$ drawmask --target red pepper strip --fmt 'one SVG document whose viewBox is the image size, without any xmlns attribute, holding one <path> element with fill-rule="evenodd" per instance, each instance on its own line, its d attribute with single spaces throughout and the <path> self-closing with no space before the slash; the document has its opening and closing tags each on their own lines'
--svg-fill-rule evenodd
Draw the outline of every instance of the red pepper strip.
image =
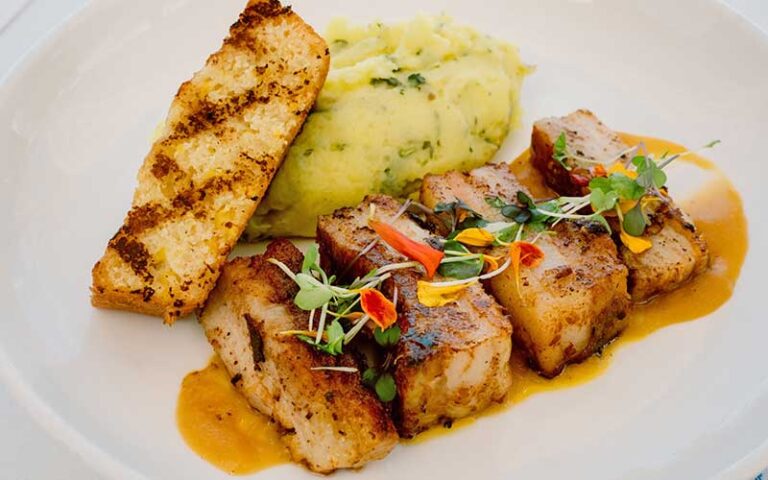
<svg viewBox="0 0 768 480">
<path fill-rule="evenodd" d="M 377 290 L 368 288 L 360 290 L 361 300 L 361 306 L 364 312 L 369 315 L 372 320 L 383 330 L 394 324 L 397 319 L 397 314 L 395 305 L 380 292 Z"/>
<path fill-rule="evenodd" d="M 428 278 L 432 278 L 437 270 L 445 254 L 441 251 L 437 250 L 426 244 L 412 240 L 387 223 L 372 219 L 369 222 L 370 227 L 389 245 L 397 251 L 410 259 L 421 263 L 425 268 L 427 272 Z"/>
</svg>

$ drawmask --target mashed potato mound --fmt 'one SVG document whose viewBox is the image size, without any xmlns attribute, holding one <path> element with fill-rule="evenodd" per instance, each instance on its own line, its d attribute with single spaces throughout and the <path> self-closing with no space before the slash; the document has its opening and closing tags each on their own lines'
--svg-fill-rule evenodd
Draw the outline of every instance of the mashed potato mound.
<svg viewBox="0 0 768 480">
<path fill-rule="evenodd" d="M 417 189 L 421 178 L 428 173 L 440 173 L 453 169 L 470 169 L 489 162 L 520 115 L 519 90 L 528 68 L 520 61 L 516 47 L 454 23 L 446 17 L 419 17 L 411 21 L 389 26 L 377 22 L 366 27 L 355 26 L 342 19 L 332 21 L 325 36 L 331 49 L 331 70 L 317 102 L 246 231 L 246 237 L 252 239 L 268 236 L 315 236 L 316 216 L 359 203 L 366 194 L 378 192 L 402 197 Z"/>
</svg>

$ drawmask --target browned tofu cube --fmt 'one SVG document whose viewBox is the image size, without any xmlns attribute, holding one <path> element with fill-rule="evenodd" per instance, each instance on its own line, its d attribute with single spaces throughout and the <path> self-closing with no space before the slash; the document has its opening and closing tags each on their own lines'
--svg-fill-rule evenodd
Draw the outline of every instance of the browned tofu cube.
<svg viewBox="0 0 768 480">
<path fill-rule="evenodd" d="M 622 152 L 626 152 L 630 148 L 621 139 L 618 134 L 607 127 L 590 111 L 578 110 L 566 116 L 547 118 L 534 123 L 531 147 L 533 164 L 544 176 L 548 184 L 561 195 L 581 195 L 589 193 L 587 186 L 593 175 L 596 162 L 601 162 L 606 169 L 610 163 L 619 159 Z M 633 300 L 640 302 L 648 300 L 655 295 L 673 290 L 707 268 L 709 263 L 709 255 L 706 243 L 697 232 L 694 224 L 674 203 L 670 197 L 665 197 L 665 203 L 651 218 L 652 224 L 642 237 L 652 242 L 652 248 L 641 253 L 633 253 L 614 236 L 623 262 L 629 269 L 629 290 Z M 561 132 L 565 134 L 568 152 L 590 160 L 586 162 L 568 157 L 564 162 L 572 169 L 568 171 L 553 159 L 553 147 Z"/>
<path fill-rule="evenodd" d="M 356 361 L 348 354 L 333 356 L 321 353 L 292 336 L 281 335 L 280 331 L 306 329 L 307 315 L 294 305 L 293 299 L 299 288 L 276 266 L 267 262 L 267 258 L 276 258 L 295 271 L 299 271 L 303 256 L 288 240 L 278 240 L 270 244 L 264 254 L 249 258 L 237 258 L 227 263 L 200 317 L 208 339 L 223 361 L 235 384 L 257 410 L 271 417 L 289 432 L 284 439 L 294 460 L 305 463 L 313 471 L 326 473 L 341 468 L 357 468 L 372 460 L 384 458 L 399 441 L 395 428 L 384 407 L 372 393 L 362 385 L 360 373 L 311 369 L 315 367 L 335 366 L 356 367 Z"/>
<path fill-rule="evenodd" d="M 556 376 L 566 364 L 586 358 L 617 335 L 625 326 L 625 314 L 629 304 L 627 292 L 627 269 L 620 263 L 615 246 L 609 235 L 599 227 L 562 222 L 556 226 L 550 234 L 540 236 L 535 244 L 544 252 L 543 262 L 536 267 L 520 269 L 519 282 L 511 268 L 491 280 L 489 286 L 492 293 L 511 315 L 517 344 L 523 347 L 530 359 L 544 376 Z M 497 196 L 509 203 L 514 203 L 518 191 L 524 191 L 506 165 L 490 165 L 466 173 L 450 172 L 443 175 L 431 175 L 424 179 L 421 191 L 421 202 L 432 209 L 439 203 L 460 199 L 490 222 L 505 221 L 498 209 L 490 206 L 484 199 Z M 507 255 L 503 247 L 491 254 Z"/>
<path fill-rule="evenodd" d="M 707 244 L 698 233 L 695 226 L 685 214 L 670 201 L 659 209 L 650 217 L 651 223 L 642 237 L 653 243 L 651 248 L 639 254 L 631 252 L 628 248 L 619 242 L 619 249 L 621 257 L 629 269 L 629 285 L 632 299 L 637 302 L 646 301 L 659 294 L 674 290 L 708 268 L 710 258 Z"/>
<path fill-rule="evenodd" d="M 498 304 L 478 283 L 464 290 L 456 301 L 440 307 L 425 307 L 417 299 L 417 281 L 424 279 L 421 269 L 396 270 L 390 280 L 383 283 L 382 290 L 390 297 L 398 290 L 398 321 L 402 334 L 395 350 L 394 376 L 397 388 L 395 415 L 401 435 L 410 437 L 438 423 L 467 416 L 503 399 L 511 384 L 510 360 L 512 326 Z M 366 275 L 371 269 L 408 260 L 382 242 L 352 263 L 364 247 L 378 237 L 367 223 L 371 205 L 375 205 L 377 219 L 392 219 L 401 205 L 391 197 L 377 195 L 367 197 L 357 208 L 344 208 L 319 219 L 318 229 L 321 257 L 352 277 Z M 425 241 L 431 235 L 405 215 L 393 222 L 393 226 L 414 240 Z"/>
<path fill-rule="evenodd" d="M 588 193 L 588 184 L 593 175 L 592 173 L 597 161 L 607 168 L 611 160 L 615 160 L 629 148 L 616 133 L 608 128 L 589 110 L 578 110 L 564 117 L 552 117 L 539 120 L 534 123 L 531 144 L 532 163 L 544 176 L 549 186 L 561 195 L 572 196 L 580 196 Z M 571 170 L 566 169 L 554 158 L 555 144 L 561 133 L 565 135 L 566 143 L 569 152 L 590 161 L 580 162 L 570 156 L 563 161 Z"/>
</svg>

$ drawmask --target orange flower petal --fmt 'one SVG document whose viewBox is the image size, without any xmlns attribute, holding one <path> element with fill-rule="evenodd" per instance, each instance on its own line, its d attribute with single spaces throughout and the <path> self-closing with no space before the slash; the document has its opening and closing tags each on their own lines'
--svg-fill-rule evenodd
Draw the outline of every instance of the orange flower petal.
<svg viewBox="0 0 768 480">
<path fill-rule="evenodd" d="M 637 205 L 637 200 L 621 200 L 619 203 L 619 207 L 622 213 L 625 214 L 630 210 L 635 207 L 636 203 Z"/>
<path fill-rule="evenodd" d="M 619 173 L 623 174 L 632 179 L 637 178 L 637 172 L 632 170 L 627 169 L 623 163 L 619 161 L 615 163 L 608 169 L 608 173 Z"/>
<path fill-rule="evenodd" d="M 515 241 L 509 245 L 509 254 L 518 292 L 520 288 L 520 267 L 533 268 L 540 264 L 544 257 L 544 252 L 537 246 L 529 242 L 519 241 Z"/>
<path fill-rule="evenodd" d="M 499 257 L 496 257 L 488 255 L 483 255 L 483 261 L 488 264 L 488 272 L 494 271 L 495 270 L 499 268 L 499 264 L 498 263 Z"/>
<path fill-rule="evenodd" d="M 620 234 L 620 239 L 625 246 L 633 253 L 637 254 L 642 253 L 652 247 L 652 242 L 644 238 L 632 236 L 628 234 L 622 230 Z"/>
<path fill-rule="evenodd" d="M 383 330 L 394 324 L 397 319 L 397 314 L 395 305 L 378 290 L 369 288 L 360 290 L 361 300 L 361 306 L 364 312 L 369 315 L 372 320 Z"/>
<path fill-rule="evenodd" d="M 432 278 L 437 270 L 444 256 L 443 252 L 435 249 L 424 243 L 415 241 L 407 237 L 392 226 L 388 224 L 377 220 L 371 219 L 369 222 L 370 227 L 389 245 L 397 251 L 410 259 L 421 263 L 425 268 L 427 272 L 428 278 Z"/>
<path fill-rule="evenodd" d="M 601 164 L 597 164 L 593 169 L 593 175 L 597 177 L 606 177 L 607 173 L 605 167 Z"/>
</svg>

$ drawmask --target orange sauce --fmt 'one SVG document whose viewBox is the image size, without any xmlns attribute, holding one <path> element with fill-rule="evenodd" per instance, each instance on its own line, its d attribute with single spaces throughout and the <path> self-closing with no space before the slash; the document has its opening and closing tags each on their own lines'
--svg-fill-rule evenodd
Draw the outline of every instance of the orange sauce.
<svg viewBox="0 0 768 480">
<path fill-rule="evenodd" d="M 255 411 L 231 383 L 229 375 L 219 357 L 215 355 L 204 369 L 190 373 L 183 379 L 177 405 L 177 422 L 180 433 L 190 448 L 207 461 L 224 471 L 233 474 L 243 474 L 252 473 L 276 465 L 288 462 L 289 457 L 276 426 L 269 418 Z"/>
<path fill-rule="evenodd" d="M 712 180 L 693 197 L 681 200 L 680 204 L 690 215 L 709 246 L 713 261 L 710 269 L 676 291 L 657 298 L 646 304 L 636 306 L 629 316 L 628 326 L 618 339 L 605 348 L 600 356 L 593 356 L 578 364 L 570 365 L 555 379 L 545 379 L 530 369 L 521 355 L 515 352 L 511 364 L 515 382 L 504 402 L 485 411 L 481 415 L 498 413 L 539 393 L 554 391 L 583 384 L 595 378 L 608 368 L 614 352 L 624 344 L 640 339 L 658 329 L 671 324 L 693 320 L 714 312 L 730 298 L 747 251 L 747 224 L 740 197 L 726 176 L 712 163 L 699 155 L 689 155 L 678 159 L 712 173 Z M 211 463 L 228 472 L 247 473 L 288 461 L 288 456 L 273 423 L 250 408 L 246 401 L 231 384 L 223 365 L 216 356 L 205 370 L 189 374 L 184 380 L 179 398 L 177 417 L 180 431 L 192 449 Z M 552 191 L 546 187 L 540 174 L 530 166 L 530 153 L 527 149 L 512 164 L 512 170 L 536 198 L 553 197 Z M 643 140 L 650 153 L 659 156 L 665 152 L 675 153 L 685 151 L 684 147 L 667 141 L 646 137 L 621 134 L 626 143 L 633 145 Z M 475 422 L 478 417 L 474 416 L 454 422 L 452 428 L 436 427 L 404 443 L 409 444 L 419 443 Z"/>
<path fill-rule="evenodd" d="M 710 160 L 691 153 L 675 161 L 687 163 L 710 173 L 713 178 L 691 197 L 680 199 L 679 204 L 690 215 L 709 247 L 712 260 L 711 268 L 677 290 L 658 297 L 645 304 L 635 306 L 629 316 L 628 327 L 617 339 L 605 348 L 600 356 L 593 356 L 578 364 L 569 365 L 560 375 L 552 379 L 543 378 L 530 369 L 519 353 L 513 354 L 512 365 L 514 383 L 504 402 L 483 412 L 480 416 L 497 413 L 538 393 L 554 391 L 583 384 L 595 378 L 608 368 L 614 352 L 624 344 L 641 339 L 656 330 L 672 324 L 694 320 L 714 312 L 730 298 L 739 275 L 748 247 L 747 223 L 740 196 L 726 176 Z M 551 197 L 551 192 L 543 183 L 543 177 L 530 165 L 530 152 L 527 150 L 512 162 L 512 170 L 533 195 L 539 198 Z M 666 151 L 672 154 L 686 151 L 686 147 L 664 140 L 621 133 L 623 140 L 631 146 L 643 141 L 649 151 L 658 157 Z M 407 442 L 411 444 L 431 439 L 474 422 L 477 417 L 470 417 L 453 423 L 452 428 L 436 427 Z"/>
</svg>

